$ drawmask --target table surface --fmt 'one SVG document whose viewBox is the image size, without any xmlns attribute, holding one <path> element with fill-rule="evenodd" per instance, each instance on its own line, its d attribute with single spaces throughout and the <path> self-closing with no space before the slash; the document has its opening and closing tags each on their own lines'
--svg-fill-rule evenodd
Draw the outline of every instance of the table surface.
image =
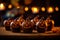
<svg viewBox="0 0 60 40">
<path fill-rule="evenodd" d="M 22 33 L 24 32 L 20 33 L 15 33 L 11 31 L 7 31 L 6 32 L 5 27 L 0 27 L 0 36 L 8 36 L 6 37 L 10 36 L 13 37 L 11 36 L 17 37 L 15 36 L 20 37 L 40 37 L 40 36 L 45 37 L 49 37 L 53 36 L 51 37 L 60 36 L 60 34 L 58 33 L 52 33 L 51 31 L 43 33 L 37 33 L 37 31 L 33 31 L 33 33 Z M 60 27 L 59 26 L 59 28 L 60 28 Z"/>
</svg>

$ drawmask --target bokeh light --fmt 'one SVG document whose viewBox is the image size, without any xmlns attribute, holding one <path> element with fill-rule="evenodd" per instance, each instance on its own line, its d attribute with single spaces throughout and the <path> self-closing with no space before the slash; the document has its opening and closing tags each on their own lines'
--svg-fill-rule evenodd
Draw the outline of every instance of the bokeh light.
<svg viewBox="0 0 60 40">
<path fill-rule="evenodd" d="M 57 11 L 59 11 L 59 8 L 57 7 L 54 9 Z"/>
<path fill-rule="evenodd" d="M 47 13 L 52 13 L 54 11 L 53 7 L 48 7 L 47 11 L 49 12 Z"/>
<path fill-rule="evenodd" d="M 10 17 L 10 13 L 9 10 L 6 14 L 7 17 Z"/>
<path fill-rule="evenodd" d="M 39 12 L 39 8 L 37 7 L 32 7 L 31 9 L 33 13 L 38 13 Z"/>
<path fill-rule="evenodd" d="M 40 9 L 44 12 L 45 11 L 45 7 L 43 7 Z"/>
<path fill-rule="evenodd" d="M 3 3 L 1 3 L 0 6 L 0 10 L 5 10 L 5 7 Z"/>
<path fill-rule="evenodd" d="M 10 5 L 9 3 L 8 8 L 11 9 L 12 7 L 11 3 Z"/>
<path fill-rule="evenodd" d="M 19 6 L 15 7 L 18 9 L 21 7 Z"/>
<path fill-rule="evenodd" d="M 28 11 L 30 9 L 27 7 L 25 7 L 25 11 Z"/>
</svg>

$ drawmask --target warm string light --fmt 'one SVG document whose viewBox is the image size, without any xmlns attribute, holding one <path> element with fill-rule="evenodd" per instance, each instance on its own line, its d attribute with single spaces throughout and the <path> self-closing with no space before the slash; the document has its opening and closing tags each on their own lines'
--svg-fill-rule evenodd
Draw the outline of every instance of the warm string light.
<svg viewBox="0 0 60 40">
<path fill-rule="evenodd" d="M 39 12 L 39 8 L 37 7 L 32 7 L 31 9 L 33 13 L 38 13 Z M 50 7 L 47 8 L 47 12 L 50 13 L 54 12 L 54 8 L 50 6 Z M 1 3 L 0 6 L 0 10 L 5 10 L 5 7 L 3 3 Z M 45 11 L 45 7 L 41 7 L 41 11 L 44 12 Z M 55 11 L 59 11 L 59 9 L 56 5 L 55 10 Z M 8 8 L 11 9 L 12 7 L 11 3 L 10 5 L 9 3 Z M 30 9 L 27 7 L 26 6 L 24 10 L 27 11 Z M 19 7 L 21 6 L 16 6 L 17 9 L 21 8 Z"/>
<path fill-rule="evenodd" d="M 1 3 L 0 6 L 0 10 L 5 10 L 5 7 L 3 3 Z"/>
<path fill-rule="evenodd" d="M 48 13 L 52 13 L 54 11 L 53 7 L 48 7 L 47 11 Z"/>
<path fill-rule="evenodd" d="M 8 8 L 11 9 L 12 7 L 11 3 L 10 5 L 9 3 Z"/>
<path fill-rule="evenodd" d="M 40 10 L 36 7 L 32 7 L 31 9 L 33 13 L 38 13 L 39 11 Z"/>
<path fill-rule="evenodd" d="M 19 6 L 15 7 L 18 9 L 21 7 Z"/>
<path fill-rule="evenodd" d="M 56 9 L 54 10 L 59 11 L 59 8 L 57 7 L 54 8 Z"/>
<path fill-rule="evenodd" d="M 40 9 L 44 12 L 45 11 L 45 7 L 43 7 Z"/>
<path fill-rule="evenodd" d="M 25 11 L 28 11 L 30 9 L 27 7 L 25 7 Z"/>
</svg>

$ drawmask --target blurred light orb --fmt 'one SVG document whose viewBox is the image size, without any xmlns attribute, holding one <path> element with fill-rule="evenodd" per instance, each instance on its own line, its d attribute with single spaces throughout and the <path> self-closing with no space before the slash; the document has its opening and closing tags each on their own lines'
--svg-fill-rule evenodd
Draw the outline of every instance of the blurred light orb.
<svg viewBox="0 0 60 40">
<path fill-rule="evenodd" d="M 51 7 L 50 7 L 47 9 L 48 13 L 51 13 L 55 10 Z"/>
<path fill-rule="evenodd" d="M 6 14 L 7 17 L 10 17 L 10 13 L 9 10 Z"/>
<path fill-rule="evenodd" d="M 21 7 L 19 6 L 15 7 L 18 9 Z"/>
<path fill-rule="evenodd" d="M 5 10 L 5 7 L 3 3 L 1 3 L 0 6 L 0 10 Z"/>
<path fill-rule="evenodd" d="M 11 3 L 10 5 L 9 3 L 8 8 L 11 9 L 12 7 Z"/>
<path fill-rule="evenodd" d="M 57 7 L 54 9 L 57 11 L 59 11 L 59 8 Z"/>
<path fill-rule="evenodd" d="M 44 12 L 45 11 L 45 7 L 43 7 L 40 9 Z"/>
<path fill-rule="evenodd" d="M 31 9 L 33 13 L 38 13 L 39 11 L 40 10 L 36 7 L 32 7 Z"/>
<path fill-rule="evenodd" d="M 25 7 L 25 11 L 28 11 L 30 9 L 27 7 Z"/>
</svg>

